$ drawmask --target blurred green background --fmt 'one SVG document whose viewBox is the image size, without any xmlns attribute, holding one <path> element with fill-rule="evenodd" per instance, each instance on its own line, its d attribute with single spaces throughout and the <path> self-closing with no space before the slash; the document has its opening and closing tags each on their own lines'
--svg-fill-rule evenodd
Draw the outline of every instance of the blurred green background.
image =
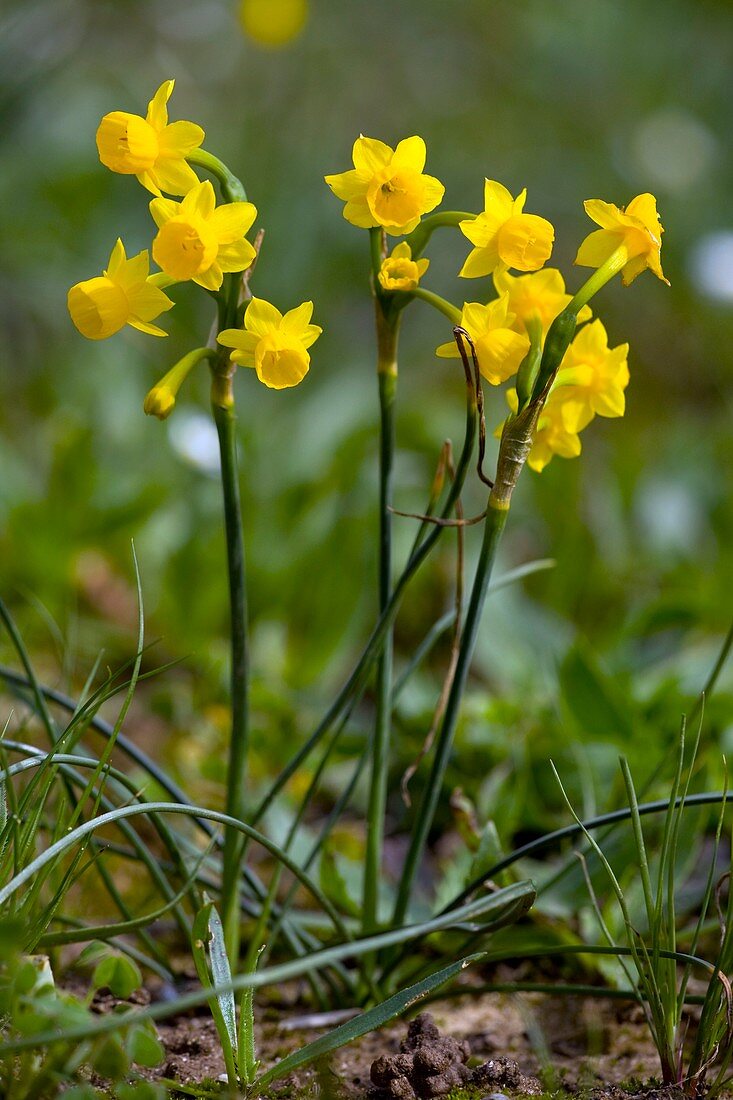
<svg viewBox="0 0 733 1100">
<path fill-rule="evenodd" d="M 180 658 L 178 667 L 141 688 L 129 727 L 135 738 L 172 759 L 183 777 L 219 797 L 225 731 L 227 611 L 219 491 L 204 369 L 188 384 L 171 419 L 163 424 L 142 414 L 144 393 L 179 356 L 207 339 L 212 313 L 209 298 L 194 286 L 176 288 L 165 342 L 128 330 L 101 344 L 78 336 L 65 311 L 68 285 L 100 272 L 118 234 L 133 254 L 153 238 L 146 193 L 130 178 L 110 174 L 98 162 L 93 138 L 100 116 L 115 108 L 141 113 L 162 80 L 176 77 L 170 117 L 199 121 L 209 147 L 243 177 L 267 234 L 253 289 L 285 310 L 310 297 L 323 330 L 305 384 L 290 392 L 269 392 L 247 371 L 237 379 L 255 676 L 255 772 L 276 772 L 349 668 L 374 618 L 377 411 L 367 235 L 347 224 L 321 177 L 350 167 L 350 147 L 359 131 L 391 143 L 416 132 L 428 141 L 428 170 L 447 185 L 447 208 L 480 209 L 484 175 L 530 191 L 527 209 L 551 218 L 558 231 L 553 259 L 575 289 L 585 276 L 571 262 L 590 226 L 581 201 L 594 196 L 622 204 L 642 190 L 656 193 L 666 233 L 662 258 L 671 289 L 646 274 L 629 289 L 613 284 L 594 303 L 614 344 L 629 340 L 632 378 L 624 421 L 596 421 L 583 436 L 583 456 L 522 477 L 498 572 L 538 558 L 555 557 L 556 566 L 490 599 L 451 781 L 463 783 L 486 809 L 504 806 L 504 828 L 531 830 L 564 813 L 547 775 L 547 756 L 564 763 L 586 808 L 609 802 L 619 746 L 649 771 L 675 737 L 680 713 L 703 683 L 733 613 L 733 434 L 733 227 L 730 105 L 733 94 L 733 20 L 726 0 L 312 0 L 304 33 L 279 50 L 265 48 L 244 33 L 233 0 L 6 0 L 0 8 L 0 325 L 0 585 L 47 680 L 77 688 L 100 650 L 113 668 L 134 650 L 133 538 L 143 577 L 150 666 Z M 401 364 L 396 501 L 405 510 L 422 509 L 442 439 L 463 435 L 463 382 L 452 363 L 435 359 L 434 346 L 449 338 L 445 321 L 418 302 L 405 317 Z M 453 535 L 416 583 L 397 627 L 400 663 L 452 599 Z M 443 647 L 403 697 L 396 720 L 395 777 L 416 753 L 428 726 L 447 656 Z M 434 237 L 427 285 L 453 299 L 488 297 L 489 281 L 459 282 L 454 276 L 468 249 L 458 232 Z M 708 710 L 705 733 L 714 760 L 733 749 L 730 674 Z M 343 747 L 348 754 L 369 729 L 368 701 Z M 398 554 L 405 554 L 415 522 L 398 518 Z M 482 491 L 473 481 L 464 501 L 467 515 L 481 510 Z M 490 394 L 489 426 L 504 417 L 503 398 Z M 466 534 L 469 560 L 480 536 L 475 528 Z M 0 657 L 13 660 L 3 637 Z"/>
</svg>

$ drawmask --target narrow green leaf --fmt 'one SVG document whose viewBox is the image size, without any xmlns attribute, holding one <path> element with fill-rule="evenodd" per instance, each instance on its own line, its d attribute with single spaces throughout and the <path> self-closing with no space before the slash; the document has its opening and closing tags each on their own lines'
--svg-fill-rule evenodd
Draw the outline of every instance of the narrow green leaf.
<svg viewBox="0 0 733 1100">
<path fill-rule="evenodd" d="M 395 994 L 380 1004 L 320 1037 L 311 1043 L 287 1056 L 258 1078 L 256 1085 L 260 1090 L 274 1081 L 290 1073 L 298 1067 L 349 1043 L 370 1031 L 375 1030 L 402 1013 L 424 997 L 449 981 L 470 965 L 484 957 L 484 953 L 478 953 L 467 957 L 440 970 L 410 987 Z"/>
<path fill-rule="evenodd" d="M 215 986 L 231 985 L 232 977 L 225 943 L 222 923 L 215 907 L 211 904 L 208 919 L 208 926 L 210 938 L 209 945 L 209 957 L 213 982 Z M 236 1012 L 233 991 L 230 989 L 218 994 L 219 1005 L 233 1051 L 236 1060 L 238 1057 L 238 1046 Z"/>
</svg>

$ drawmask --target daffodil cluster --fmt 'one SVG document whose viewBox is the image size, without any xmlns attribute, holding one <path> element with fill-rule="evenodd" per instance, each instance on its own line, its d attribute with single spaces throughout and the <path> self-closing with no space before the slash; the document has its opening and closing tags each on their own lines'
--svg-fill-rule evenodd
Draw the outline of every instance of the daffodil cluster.
<svg viewBox="0 0 733 1100">
<path fill-rule="evenodd" d="M 574 457 L 582 450 L 579 435 L 595 416 L 618 417 L 625 413 L 625 391 L 629 380 L 627 343 L 611 347 L 603 323 L 593 317 L 587 301 L 619 271 L 626 286 L 647 268 L 666 283 L 660 262 L 662 228 L 652 194 L 639 195 L 624 208 L 596 199 L 585 202 L 586 213 L 601 227 L 583 240 L 574 262 L 597 270 L 575 296 L 567 292 L 562 272 L 546 265 L 552 254 L 555 232 L 548 219 L 526 211 L 527 189 L 515 196 L 499 181 L 485 179 L 483 210 L 475 214 L 451 211 L 433 213 L 445 193 L 440 181 L 425 174 L 426 146 L 420 137 L 403 138 L 394 149 L 375 139 L 360 135 L 353 147 L 353 169 L 324 178 L 334 194 L 344 202 L 343 216 L 352 224 L 381 237 L 373 268 L 375 293 L 385 317 L 393 318 L 415 297 L 434 305 L 470 338 L 482 377 L 493 387 L 514 380 L 506 396 L 512 412 L 497 434 L 526 409 L 530 409 L 531 445 L 527 459 L 529 466 L 540 472 L 553 456 Z M 457 275 L 469 279 L 491 278 L 493 293 L 456 307 L 421 284 L 429 263 L 421 254 L 436 228 L 455 227 L 473 245 Z M 453 339 L 436 348 L 439 357 L 458 358 L 461 352 Z M 406 237 L 387 253 L 385 235 Z"/>
<path fill-rule="evenodd" d="M 102 117 L 95 137 L 101 163 L 115 173 L 134 176 L 154 196 L 148 206 L 157 231 L 150 247 L 128 259 L 122 240 L 117 241 L 103 274 L 75 284 L 68 293 L 68 310 L 79 333 L 92 340 L 107 339 L 128 325 L 151 335 L 165 337 L 167 332 L 152 322 L 175 305 L 165 291 L 176 284 L 190 281 L 210 292 L 219 301 L 222 330 L 218 348 L 201 348 L 184 356 L 147 395 L 144 411 L 163 419 L 171 413 L 181 384 L 195 364 L 205 359 L 226 381 L 238 364 L 252 367 L 263 384 L 276 390 L 298 384 L 310 368 L 309 348 L 322 331 L 310 322 L 313 306 L 310 301 L 284 315 L 266 302 L 256 298 L 245 308 L 249 292 L 244 275 L 254 266 L 258 251 L 247 237 L 257 217 L 257 208 L 247 200 L 241 184 L 218 159 L 203 149 L 204 130 L 192 121 L 169 121 L 168 104 L 176 82 L 164 81 L 150 101 L 145 117 L 120 110 Z M 212 181 L 199 179 L 195 168 L 204 168 L 219 181 L 223 201 L 219 202 Z M 150 253 L 159 270 L 150 274 Z M 230 355 L 223 348 L 237 349 Z"/>
</svg>

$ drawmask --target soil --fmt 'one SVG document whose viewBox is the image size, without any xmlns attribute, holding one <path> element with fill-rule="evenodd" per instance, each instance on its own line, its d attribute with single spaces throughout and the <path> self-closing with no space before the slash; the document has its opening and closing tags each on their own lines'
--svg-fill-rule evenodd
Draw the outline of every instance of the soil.
<svg viewBox="0 0 733 1100">
<path fill-rule="evenodd" d="M 328 1064 L 305 1068 L 273 1085 L 272 1094 L 282 1100 L 329 1094 L 345 1100 L 410 1100 L 447 1094 L 485 1100 L 498 1093 L 511 1096 L 537 1095 L 562 1089 L 598 1100 L 627 1100 L 634 1095 L 672 1098 L 675 1090 L 661 1089 L 655 1078 L 659 1066 L 639 1007 L 587 998 L 477 994 L 432 1003 L 431 1016 L 441 1033 L 424 1032 L 425 1022 L 406 1035 L 406 1024 L 400 1020 L 333 1053 Z M 211 1017 L 200 1014 L 159 1023 L 158 1031 L 169 1057 L 154 1076 L 189 1084 L 216 1079 L 225 1072 L 218 1039 Z M 318 1037 L 341 1021 L 333 1015 L 304 1017 L 295 1007 L 270 1007 L 261 1013 L 257 1041 L 263 1068 L 268 1068 L 288 1052 Z"/>
</svg>

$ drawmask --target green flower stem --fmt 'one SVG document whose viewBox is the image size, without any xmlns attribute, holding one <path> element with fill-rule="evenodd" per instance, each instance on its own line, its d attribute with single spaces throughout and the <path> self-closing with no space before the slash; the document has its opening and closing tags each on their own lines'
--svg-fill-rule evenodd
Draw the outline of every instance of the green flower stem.
<svg viewBox="0 0 733 1100">
<path fill-rule="evenodd" d="M 602 287 L 622 269 L 629 259 L 628 251 L 625 245 L 620 245 L 583 285 L 568 304 L 566 312 L 577 314 Z"/>
<path fill-rule="evenodd" d="M 443 211 L 424 218 L 412 233 L 406 237 L 406 243 L 410 246 L 413 260 L 418 258 L 424 250 L 434 230 L 443 227 L 458 227 L 462 221 L 471 221 L 476 218 L 476 214 L 468 212 L 454 211 Z"/>
<path fill-rule="evenodd" d="M 415 878 L 435 814 L 451 750 L 454 734 L 477 638 L 484 603 L 498 546 L 505 526 L 509 508 L 508 502 L 497 498 L 492 490 L 489 499 L 482 545 L 472 588 L 454 676 L 436 744 L 431 772 L 417 808 L 410 845 L 404 866 L 393 917 L 393 927 L 400 927 L 405 921 Z"/>
<path fill-rule="evenodd" d="M 188 155 L 187 159 L 189 163 L 203 168 L 215 176 L 220 184 L 223 198 L 228 202 L 247 201 L 245 189 L 241 181 L 228 168 L 220 159 L 203 149 L 197 149 Z"/>
<path fill-rule="evenodd" d="M 227 553 L 231 627 L 231 731 L 227 776 L 226 813 L 230 817 L 243 821 L 245 812 L 246 766 L 249 738 L 249 664 L 244 546 L 236 448 L 234 401 L 230 376 L 215 369 L 212 373 L 212 409 L 219 440 Z M 240 877 L 245 838 L 236 830 L 229 828 L 224 833 L 221 908 L 226 948 L 232 970 L 237 968 L 240 943 L 240 918 L 239 897 Z"/>
<path fill-rule="evenodd" d="M 339 717 L 355 692 L 361 689 L 381 649 L 385 635 L 395 620 L 408 585 L 446 528 L 434 524 L 412 553 L 402 573 L 396 582 L 388 606 L 379 618 L 353 670 L 319 724 L 284 767 L 252 815 L 251 822 L 255 824 L 260 821 L 279 793 Z M 456 474 L 440 513 L 440 518 L 446 519 L 452 514 L 455 504 L 461 493 L 475 445 L 478 418 L 475 394 L 472 386 L 467 389 L 466 422 L 464 442 L 456 468 Z"/>
<path fill-rule="evenodd" d="M 549 389 L 565 354 L 575 334 L 577 323 L 578 313 L 601 288 L 622 269 L 629 259 L 628 251 L 625 245 L 620 245 L 593 274 L 552 322 L 545 340 L 540 367 L 532 394 L 532 400 L 537 401 Z"/>
<path fill-rule="evenodd" d="M 416 297 L 430 304 L 450 320 L 453 325 L 459 325 L 461 321 L 461 311 L 459 310 L 445 299 L 433 292 L 421 287 L 417 287 L 411 293 Z"/>
<path fill-rule="evenodd" d="M 392 703 L 393 655 L 393 630 L 391 624 L 384 636 L 383 647 L 377 663 L 375 733 L 373 742 L 367 816 L 366 852 L 364 866 L 362 931 L 368 935 L 378 927 L 378 907 L 387 792 Z M 379 523 L 379 555 L 378 586 L 380 615 L 384 614 L 392 594 L 392 528 L 393 464 L 395 444 L 394 408 L 397 383 L 397 350 L 399 331 L 399 314 L 389 317 L 383 312 L 381 298 L 375 297 L 378 356 L 377 370 L 378 374 L 380 410 Z"/>
</svg>

